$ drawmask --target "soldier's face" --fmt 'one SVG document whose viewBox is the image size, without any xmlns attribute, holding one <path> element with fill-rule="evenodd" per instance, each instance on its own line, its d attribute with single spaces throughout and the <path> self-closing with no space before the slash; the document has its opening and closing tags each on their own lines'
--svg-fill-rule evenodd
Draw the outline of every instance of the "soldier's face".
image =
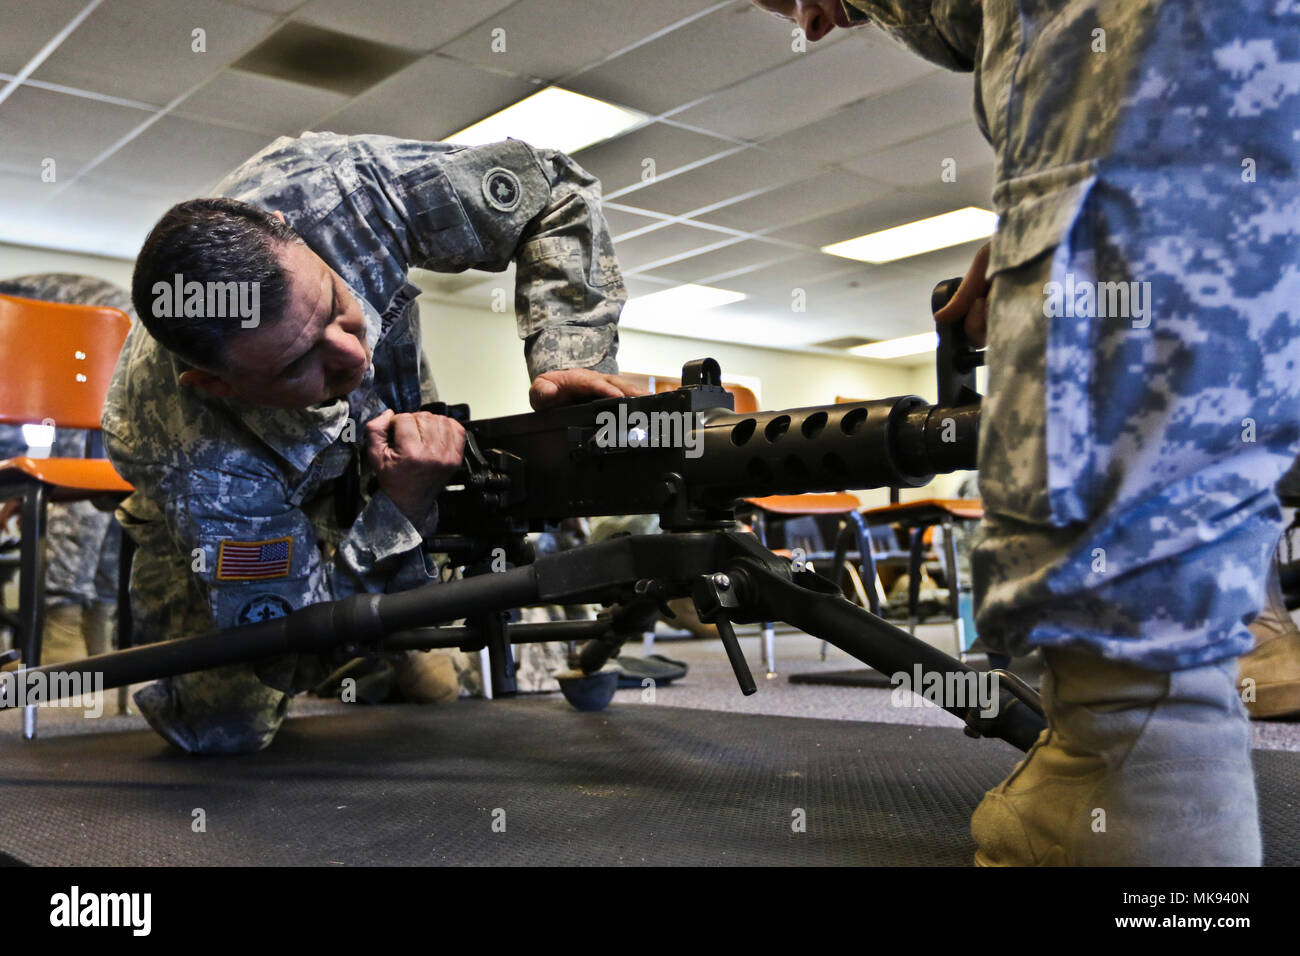
<svg viewBox="0 0 1300 956">
<path fill-rule="evenodd" d="M 259 405 L 289 408 L 306 408 L 346 394 L 360 385 L 371 360 L 362 308 L 343 279 L 303 243 L 281 245 L 278 255 L 289 279 L 290 292 L 285 313 L 265 320 L 257 328 L 241 330 L 226 352 L 226 369 L 220 374 L 232 395 Z"/>
<path fill-rule="evenodd" d="M 836 28 L 850 28 L 859 24 L 850 21 L 842 6 L 841 0 L 752 0 L 756 5 L 769 12 L 798 24 L 803 30 L 808 39 L 814 42 L 824 37 Z"/>
</svg>

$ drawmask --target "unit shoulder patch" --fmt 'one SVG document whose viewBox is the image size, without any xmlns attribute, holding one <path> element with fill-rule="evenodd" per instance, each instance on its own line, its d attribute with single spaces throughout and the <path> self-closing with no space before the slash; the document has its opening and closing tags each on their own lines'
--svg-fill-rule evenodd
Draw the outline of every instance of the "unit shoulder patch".
<svg viewBox="0 0 1300 956">
<path fill-rule="evenodd" d="M 240 626 L 267 621 L 288 616 L 294 610 L 289 602 L 278 595 L 268 593 L 259 595 L 241 607 L 236 618 L 236 624 Z"/>
<path fill-rule="evenodd" d="M 506 169 L 498 167 L 487 170 L 483 178 L 482 189 L 485 198 L 489 205 L 501 212 L 512 212 L 518 207 L 522 199 L 523 190 L 518 175 Z"/>
</svg>

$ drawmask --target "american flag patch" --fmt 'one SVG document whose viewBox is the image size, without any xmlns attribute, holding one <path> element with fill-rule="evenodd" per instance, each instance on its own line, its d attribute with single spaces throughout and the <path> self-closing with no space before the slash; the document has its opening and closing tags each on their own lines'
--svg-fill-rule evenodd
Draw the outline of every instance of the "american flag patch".
<svg viewBox="0 0 1300 956">
<path fill-rule="evenodd" d="M 292 552 L 292 539 L 287 537 L 265 541 L 253 542 L 221 541 L 219 547 L 217 580 L 264 580 L 289 576 Z"/>
</svg>

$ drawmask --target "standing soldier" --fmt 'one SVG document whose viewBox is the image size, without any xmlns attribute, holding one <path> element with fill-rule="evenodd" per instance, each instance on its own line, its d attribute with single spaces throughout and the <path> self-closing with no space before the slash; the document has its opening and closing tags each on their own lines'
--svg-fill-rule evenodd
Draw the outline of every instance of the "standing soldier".
<svg viewBox="0 0 1300 956">
<path fill-rule="evenodd" d="M 981 424 L 979 479 L 986 517 L 972 555 L 980 635 L 993 649 L 1018 654 L 1042 647 L 1048 669 L 1043 692 L 1049 727 L 1008 779 L 986 796 L 971 820 L 979 864 L 1259 865 L 1261 850 L 1248 718 L 1238 693 L 1236 659 L 1253 645 L 1245 623 L 1263 604 L 1264 567 L 1281 525 L 1274 484 L 1295 455 L 1300 427 L 1300 228 L 1295 209 L 1300 176 L 1300 7 L 1270 0 L 1065 0 L 1053 4 L 991 0 L 758 0 L 761 6 L 796 20 L 813 41 L 836 28 L 870 22 L 933 63 L 976 73 L 976 119 L 996 152 L 998 229 L 938 321 L 961 320 L 980 339 L 987 315 L 989 387 Z"/>
</svg>

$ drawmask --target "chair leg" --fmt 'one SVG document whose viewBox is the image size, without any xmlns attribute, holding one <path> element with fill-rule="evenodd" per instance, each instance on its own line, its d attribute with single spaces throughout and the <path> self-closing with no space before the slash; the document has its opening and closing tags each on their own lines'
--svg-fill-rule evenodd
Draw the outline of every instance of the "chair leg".
<svg viewBox="0 0 1300 956">
<path fill-rule="evenodd" d="M 960 601 L 961 585 L 953 530 L 954 524 L 951 517 L 945 517 L 942 523 L 946 571 L 948 580 L 951 613 L 953 621 L 956 650 L 954 656 L 964 662 L 966 655 L 965 630 Z"/>
<path fill-rule="evenodd" d="M 485 647 L 479 650 L 479 659 L 482 678 L 483 694 L 485 699 L 489 700 L 494 699 L 491 676 L 492 672 L 489 652 L 487 648 Z"/>
<path fill-rule="evenodd" d="M 766 679 L 774 679 L 778 676 L 775 666 L 775 654 L 774 627 L 771 622 L 763 622 L 763 639 L 764 661 L 766 669 Z"/>
<path fill-rule="evenodd" d="M 874 547 L 865 518 L 859 512 L 852 512 L 850 516 L 857 541 L 860 564 L 860 576 L 864 587 L 870 582 L 868 593 L 868 611 L 879 617 L 881 613 L 879 594 L 880 587 L 878 573 L 874 555 Z"/>
<path fill-rule="evenodd" d="M 919 621 L 918 612 L 920 585 L 924 554 L 924 536 L 925 526 L 919 526 L 912 529 L 909 558 L 908 605 L 908 615 L 909 633 L 915 636 L 916 627 Z"/>
<path fill-rule="evenodd" d="M 118 651 L 134 646 L 133 617 L 130 600 L 130 578 L 136 544 L 124 528 L 120 537 L 118 573 L 118 593 L 116 625 L 114 631 L 114 646 Z M 129 686 L 118 687 L 118 713 L 131 714 Z"/>
<path fill-rule="evenodd" d="M 776 677 L 774 661 L 774 629 L 771 622 L 764 621 L 759 623 L 762 630 L 763 656 L 767 679 L 772 679 Z M 766 515 L 759 509 L 754 516 L 754 527 L 756 535 L 764 548 L 768 547 L 766 531 Z"/>
<path fill-rule="evenodd" d="M 15 643 L 20 649 L 24 668 L 39 667 L 43 634 L 45 593 L 45 526 L 47 506 L 47 495 L 45 485 L 34 481 L 25 492 L 21 512 L 22 534 L 20 554 L 19 607 L 19 625 Z M 24 707 L 24 738 L 31 739 L 36 735 L 37 718 L 35 704 Z"/>
</svg>

